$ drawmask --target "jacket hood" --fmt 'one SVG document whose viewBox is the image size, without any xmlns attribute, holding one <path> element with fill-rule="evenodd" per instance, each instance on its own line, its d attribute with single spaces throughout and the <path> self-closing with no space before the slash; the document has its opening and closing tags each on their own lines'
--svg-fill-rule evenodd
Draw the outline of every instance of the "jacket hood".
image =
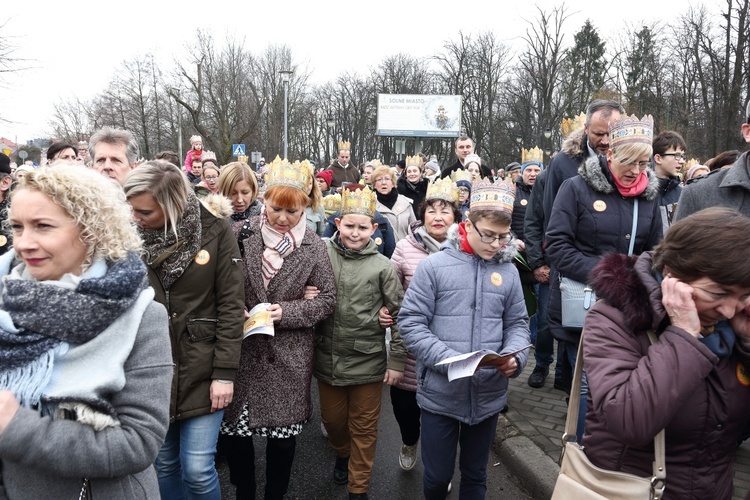
<svg viewBox="0 0 750 500">
<path fill-rule="evenodd" d="M 493 262 L 504 263 L 508 263 L 512 262 L 519 251 L 518 243 L 514 239 L 500 249 L 496 255 L 491 259 Z M 458 252 L 463 253 L 460 248 L 458 224 L 454 224 L 449 228 L 446 241 L 441 246 L 441 250 L 452 249 Z"/>
<path fill-rule="evenodd" d="M 616 188 L 611 177 L 613 175 L 606 169 L 606 159 L 602 157 L 596 156 L 589 158 L 579 166 L 578 173 L 593 190 L 600 193 L 608 194 L 614 192 Z M 646 174 L 648 178 L 648 184 L 645 190 L 640 196 L 649 201 L 655 199 L 659 192 L 659 180 L 651 169 L 646 169 Z"/>
<path fill-rule="evenodd" d="M 222 195 L 211 193 L 203 198 L 201 201 L 204 206 L 215 216 L 219 218 L 225 218 L 231 216 L 233 212 L 231 201 Z"/>
<path fill-rule="evenodd" d="M 572 132 L 565 138 L 561 147 L 561 152 L 571 157 L 577 157 L 583 155 L 587 152 L 585 150 L 587 147 L 587 137 L 584 130 L 584 126 Z"/>
<path fill-rule="evenodd" d="M 661 301 L 662 297 L 660 284 L 653 275 L 652 266 L 652 252 L 645 252 L 639 256 L 629 256 L 617 253 L 611 253 L 602 257 L 597 265 L 590 273 L 589 282 L 596 293 L 597 299 L 601 299 L 621 311 L 628 330 L 634 333 L 641 332 L 648 329 L 659 331 L 660 327 L 667 316 Z"/>
</svg>

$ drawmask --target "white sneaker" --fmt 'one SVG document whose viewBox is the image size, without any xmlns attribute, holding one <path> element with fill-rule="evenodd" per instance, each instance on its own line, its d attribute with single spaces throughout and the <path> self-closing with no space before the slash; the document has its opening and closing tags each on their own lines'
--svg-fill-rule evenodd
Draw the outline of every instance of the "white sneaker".
<svg viewBox="0 0 750 500">
<path fill-rule="evenodd" d="M 412 446 L 402 445 L 401 450 L 399 456 L 399 463 L 402 469 L 407 471 L 412 469 L 415 467 L 417 460 L 417 446 L 416 444 Z"/>
<path fill-rule="evenodd" d="M 321 432 L 324 439 L 328 439 L 328 433 L 322 421 L 320 424 L 320 426 Z"/>
</svg>

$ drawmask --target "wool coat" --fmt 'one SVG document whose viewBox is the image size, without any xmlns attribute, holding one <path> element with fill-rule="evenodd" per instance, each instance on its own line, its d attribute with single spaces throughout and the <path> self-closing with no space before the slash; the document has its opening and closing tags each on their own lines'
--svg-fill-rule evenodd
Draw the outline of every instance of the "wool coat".
<svg viewBox="0 0 750 500">
<path fill-rule="evenodd" d="M 544 170 L 537 177 L 528 199 L 528 203 L 524 217 L 524 240 L 526 247 L 527 260 L 529 267 L 533 270 L 549 264 L 544 247 L 544 231 L 546 227 L 546 223 L 544 218 L 543 199 L 548 170 Z"/>
<path fill-rule="evenodd" d="M 710 172 L 705 176 L 690 181 L 684 188 L 679 199 L 675 221 L 686 217 L 702 209 L 715 206 L 721 206 L 735 209 L 746 216 L 750 216 L 750 155 L 746 152 L 740 156 L 735 164 L 727 169 L 721 169 Z"/>
<path fill-rule="evenodd" d="M 338 386 L 360 385 L 382 381 L 387 369 L 403 371 L 406 352 L 398 331 L 398 314 L 403 296 L 403 290 L 394 270 L 387 258 L 378 253 L 375 243 L 370 239 L 362 250 L 356 251 L 344 248 L 336 242 L 337 234 L 325 243 L 334 273 L 339 294 L 334 313 L 319 324 L 316 330 L 314 374 L 317 379 L 329 385 Z M 379 324 L 378 313 L 383 304 L 387 307 L 395 323 L 391 326 L 390 359 L 387 359 L 384 329 Z"/>
<path fill-rule="evenodd" d="M 21 407 L 0 436 L 0 459 L 2 463 L 2 480 L 7 497 L 13 500 L 64 499 L 77 499 L 81 491 L 84 477 L 89 478 L 93 498 L 103 498 L 115 500 L 159 499 L 159 489 L 153 463 L 164 441 L 168 426 L 170 381 L 172 377 L 172 369 L 169 338 L 166 334 L 167 318 L 164 307 L 152 301 L 143 314 L 132 350 L 124 366 L 126 381 L 124 388 L 110 397 L 110 402 L 118 413 L 120 425 L 95 432 L 91 426 L 71 420 L 53 420 L 49 417 L 40 418 L 39 411 Z M 4 498 L 1 485 L 0 498 Z"/>
<path fill-rule="evenodd" d="M 333 175 L 330 187 L 335 188 L 341 187 L 342 182 L 358 183 L 360 179 L 360 173 L 357 167 L 349 163 L 344 168 L 339 164 L 338 160 L 334 160 L 328 168 L 328 170 L 332 171 Z"/>
<path fill-rule="evenodd" d="M 154 287 L 156 295 L 155 299 L 166 307 L 169 317 L 174 367 L 170 413 L 171 420 L 181 420 L 210 413 L 211 403 L 209 391 L 213 380 L 234 380 L 239 362 L 242 335 L 244 298 L 242 267 L 238 246 L 228 219 L 216 217 L 201 203 L 201 249 L 168 291 L 164 289 L 155 270 L 149 266 L 148 272 L 150 284 Z"/>
<path fill-rule="evenodd" d="M 750 358 L 739 337 L 729 357 L 720 358 L 685 330 L 671 325 L 662 303 L 661 285 L 653 274 L 651 252 L 636 257 L 613 254 L 604 257 L 592 273 L 592 285 L 600 299 L 585 318 L 584 364 L 588 380 L 588 408 L 582 442 L 586 455 L 596 466 L 646 477 L 651 475 L 654 457 L 653 438 L 665 427 L 666 461 L 666 487 L 664 500 L 695 498 L 732 499 L 733 458 L 750 413 Z M 646 332 L 651 328 L 658 334 L 658 341 L 651 345 Z"/>
<path fill-rule="evenodd" d="M 500 412 L 507 400 L 508 379 L 494 368 L 481 368 L 472 376 L 448 382 L 448 365 L 435 365 L 446 358 L 482 349 L 511 352 L 529 344 L 528 317 L 518 273 L 512 261 L 518 248 L 512 243 L 501 249 L 493 259 L 488 261 L 459 249 L 457 230 L 455 226 L 438 253 L 429 256 L 420 263 L 405 295 L 400 314 L 400 331 L 406 347 L 416 356 L 418 378 L 417 401 L 420 408 L 435 414 L 446 416 L 470 425 L 475 425 Z M 520 374 L 528 359 L 528 349 L 516 355 L 518 367 L 513 376 Z"/>
<path fill-rule="evenodd" d="M 248 220 L 248 236 L 240 243 L 244 246 L 245 288 L 245 306 L 248 311 L 260 303 L 278 303 L 282 309 L 282 320 L 275 324 L 275 336 L 251 335 L 242 341 L 242 355 L 235 386 L 235 397 L 225 412 L 225 420 L 234 423 L 238 420 L 243 408 L 247 403 L 251 428 L 285 426 L 306 421 L 312 413 L 310 387 L 313 367 L 314 335 L 313 327 L 332 313 L 336 303 L 336 289 L 333 273 L 324 242 L 307 227 L 300 246 L 285 258 L 282 267 L 265 288 L 261 272 L 261 261 L 264 245 L 260 227 L 260 216 Z M 303 298 L 305 285 L 316 286 L 320 293 L 316 298 L 307 301 Z"/>
<path fill-rule="evenodd" d="M 394 231 L 395 241 L 397 242 L 406 237 L 409 231 L 411 223 L 417 220 L 412 207 L 412 200 L 403 195 L 399 194 L 396 202 L 391 209 L 378 201 L 376 210 L 385 217 L 389 222 Z"/>
<path fill-rule="evenodd" d="M 556 339 L 577 344 L 581 330 L 562 327 L 561 298 L 559 283 L 561 275 L 583 283 L 587 283 L 589 273 L 597 264 L 602 255 L 611 252 L 627 254 L 630 244 L 634 210 L 634 198 L 622 197 L 615 187 L 605 157 L 592 157 L 579 168 L 579 175 L 564 181 L 555 200 L 546 235 L 547 244 L 546 250 L 555 272 L 552 278 L 548 315 L 550 330 Z M 638 219 L 633 253 L 637 255 L 652 249 L 662 238 L 662 224 L 657 200 L 658 179 L 652 170 L 646 170 L 649 182 L 644 192 L 639 197 Z"/>
</svg>

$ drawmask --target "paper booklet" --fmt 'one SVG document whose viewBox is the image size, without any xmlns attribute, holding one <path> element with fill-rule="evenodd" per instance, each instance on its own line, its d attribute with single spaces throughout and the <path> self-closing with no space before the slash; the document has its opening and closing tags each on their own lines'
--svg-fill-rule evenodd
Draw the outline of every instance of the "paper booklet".
<svg viewBox="0 0 750 500">
<path fill-rule="evenodd" d="M 486 357 L 490 360 L 498 358 L 504 358 L 512 356 L 532 347 L 530 344 L 522 348 L 509 352 L 497 353 L 488 349 L 484 349 L 447 358 L 437 363 L 436 366 L 441 365 L 448 364 L 448 379 L 451 381 L 460 378 L 473 376 L 480 362 Z"/>
<path fill-rule="evenodd" d="M 274 328 L 270 313 L 267 309 L 272 304 L 268 303 L 260 303 L 253 308 L 249 313 L 249 317 L 244 321 L 244 332 L 243 339 L 251 335 L 262 334 L 274 336 Z"/>
</svg>

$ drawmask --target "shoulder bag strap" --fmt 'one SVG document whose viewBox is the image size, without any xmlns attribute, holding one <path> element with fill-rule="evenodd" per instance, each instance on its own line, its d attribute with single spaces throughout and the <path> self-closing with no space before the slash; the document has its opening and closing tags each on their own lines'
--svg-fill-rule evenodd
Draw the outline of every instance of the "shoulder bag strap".
<svg viewBox="0 0 750 500">
<path fill-rule="evenodd" d="M 583 352 L 584 330 L 582 330 L 580 338 L 571 389 L 565 426 L 565 431 L 562 438 L 563 444 L 562 452 L 564 453 L 566 442 L 576 442 L 579 407 L 583 368 Z M 663 494 L 666 476 L 665 457 L 665 433 L 663 428 L 654 438 L 654 442 L 655 460 L 653 466 L 652 489 L 657 493 L 661 491 Z M 656 343 L 657 339 L 654 330 L 648 330 L 648 334 L 651 344 Z M 662 494 L 656 494 L 654 498 L 660 498 Z M 562 462 L 562 454 L 559 462 Z"/>
<path fill-rule="evenodd" d="M 638 216 L 639 198 L 635 196 L 634 201 L 633 216 L 633 220 L 630 238 L 630 242 L 628 254 L 629 256 L 633 254 L 634 247 L 636 238 Z"/>
</svg>

